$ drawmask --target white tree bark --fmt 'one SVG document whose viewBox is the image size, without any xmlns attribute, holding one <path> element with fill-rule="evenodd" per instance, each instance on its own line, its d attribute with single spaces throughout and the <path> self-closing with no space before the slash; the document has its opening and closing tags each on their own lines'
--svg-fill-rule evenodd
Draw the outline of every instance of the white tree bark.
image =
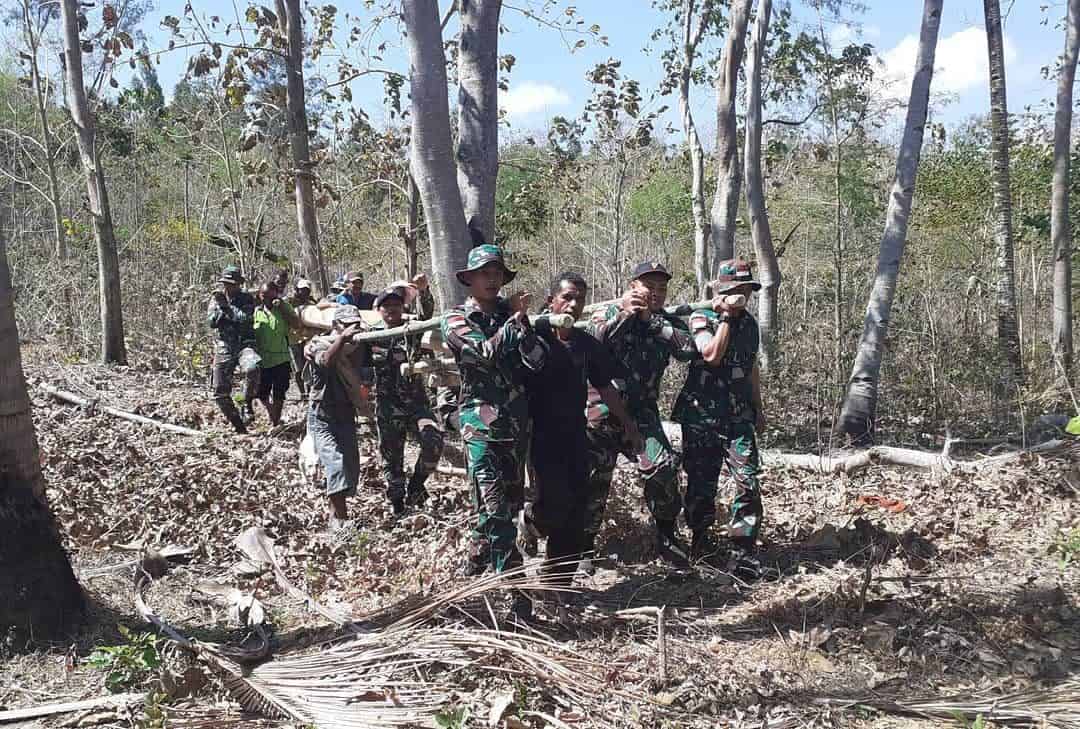
<svg viewBox="0 0 1080 729">
<path fill-rule="evenodd" d="M 762 164 L 762 61 L 771 18 L 772 0 L 760 0 L 748 52 L 746 73 L 748 88 L 744 156 L 747 205 L 751 231 L 762 289 L 759 296 L 758 317 L 762 345 L 760 359 L 762 369 L 767 371 L 774 352 L 774 334 L 779 325 L 778 310 L 778 291 L 782 278 L 774 247 L 766 206 Z"/>
<path fill-rule="evenodd" d="M 875 420 L 881 364 L 901 260 L 903 256 L 918 166 L 921 154 L 943 0 L 925 0 L 916 62 L 902 140 L 896 165 L 896 175 L 891 189 L 875 277 L 852 372 L 838 425 L 840 431 L 859 443 L 872 440 Z"/>
<path fill-rule="evenodd" d="M 705 156 L 690 105 L 691 80 L 698 47 L 702 39 L 713 0 L 703 0 L 699 13 L 696 0 L 684 0 L 683 11 L 683 56 L 679 79 L 679 107 L 691 162 L 691 194 L 694 231 L 694 268 L 698 293 L 704 296 L 710 279 L 709 248 L 710 225 L 705 203 L 704 177 Z"/>
<path fill-rule="evenodd" d="M 457 152 L 458 180 L 468 227 L 488 242 L 493 242 L 495 234 L 495 190 L 498 167 L 498 48 L 499 22 L 502 0 L 461 0 L 459 7 L 461 26 L 459 41 L 458 68 L 459 89 L 458 100 L 458 147 Z"/>
<path fill-rule="evenodd" d="M 455 271 L 464 266 L 471 243 L 457 180 L 451 136 L 445 56 L 436 0 L 403 0 L 402 6 L 410 64 L 411 113 L 412 117 L 410 167 L 421 196 L 430 243 L 436 294 L 443 309 L 463 300 L 464 289 L 456 279 Z"/>
<path fill-rule="evenodd" d="M 736 106 L 738 75 L 745 49 L 745 39 L 753 0 L 732 0 L 730 13 L 728 34 L 716 81 L 718 122 L 717 129 L 717 185 L 711 212 L 712 267 L 714 274 L 719 261 L 735 256 L 735 227 L 740 195 L 741 173 L 738 157 Z"/>
<path fill-rule="evenodd" d="M 1059 70 L 1055 115 L 1054 154 L 1051 202 L 1051 237 L 1053 245 L 1053 289 L 1052 350 L 1055 360 L 1060 363 L 1066 383 L 1071 375 L 1073 354 L 1072 325 L 1072 234 L 1069 218 L 1069 186 L 1073 88 L 1080 44 L 1080 0 L 1069 0 L 1068 5 L 1065 49 Z"/>
<path fill-rule="evenodd" d="M 319 229 L 313 194 L 313 165 L 310 158 L 308 121 L 306 112 L 303 67 L 303 30 L 300 5 L 302 0 L 284 0 L 286 13 L 284 18 L 288 53 L 286 68 L 287 77 L 286 100 L 291 156 L 293 167 L 295 198 L 302 264 L 305 276 L 317 279 L 322 291 L 329 291 L 329 282 L 323 260 L 319 238 Z"/>
<path fill-rule="evenodd" d="M 996 275 L 997 342 L 1000 362 L 1000 397 L 1002 401 L 1015 399 L 1022 376 L 1021 354 L 1016 304 L 1010 175 L 1009 170 L 1009 136 L 1005 70 L 999 0 L 983 0 L 989 60 L 993 207 L 993 224 L 996 252 Z"/>
<path fill-rule="evenodd" d="M 90 114 L 83 78 L 82 51 L 79 33 L 77 0 L 61 0 L 61 11 L 64 39 L 63 59 L 65 68 L 67 104 L 74 126 L 87 188 L 87 195 L 98 255 L 100 309 L 102 325 L 101 358 L 104 363 L 127 363 L 121 303 L 121 285 L 118 256 L 105 179 L 97 149 L 94 117 Z"/>
</svg>

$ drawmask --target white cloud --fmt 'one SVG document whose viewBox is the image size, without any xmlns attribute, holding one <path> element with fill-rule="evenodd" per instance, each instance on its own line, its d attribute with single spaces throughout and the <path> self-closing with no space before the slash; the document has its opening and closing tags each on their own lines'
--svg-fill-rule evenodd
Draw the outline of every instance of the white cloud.
<svg viewBox="0 0 1080 729">
<path fill-rule="evenodd" d="M 510 89 L 505 92 L 500 92 L 499 99 L 500 107 L 507 116 L 513 119 L 518 119 L 530 116 L 540 112 L 548 112 L 552 109 L 569 105 L 571 100 L 567 93 L 550 84 L 531 81 L 525 81 L 517 84 L 512 84 Z"/>
<path fill-rule="evenodd" d="M 959 94 L 980 86 L 987 87 L 989 78 L 986 36 L 983 27 L 972 26 L 939 39 L 935 56 L 935 65 L 931 92 L 940 93 Z M 896 46 L 881 55 L 884 66 L 884 79 L 889 85 L 891 92 L 900 98 L 907 98 L 910 88 L 918 46 L 917 35 L 907 35 Z M 1004 39 L 1005 60 L 1007 65 L 1014 64 L 1017 56 L 1016 47 L 1007 34 Z"/>
<path fill-rule="evenodd" d="M 873 25 L 854 25 L 846 23 L 839 23 L 834 25 L 829 33 L 829 40 L 830 46 L 834 53 L 853 42 L 872 42 L 881 35 L 880 27 Z"/>
</svg>

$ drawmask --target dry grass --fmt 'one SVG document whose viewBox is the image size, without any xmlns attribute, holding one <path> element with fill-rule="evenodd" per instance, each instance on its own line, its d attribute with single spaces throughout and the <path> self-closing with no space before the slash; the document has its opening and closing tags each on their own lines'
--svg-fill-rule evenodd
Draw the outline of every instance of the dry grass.
<svg viewBox="0 0 1080 729">
<path fill-rule="evenodd" d="M 136 370 L 104 372 L 95 367 L 44 368 L 31 358 L 30 373 L 152 416 L 215 432 L 203 446 L 37 399 L 36 414 L 50 494 L 78 569 L 96 604 L 92 621 L 71 642 L 13 656 L 0 663 L 0 704 L 10 707 L 102 693 L 102 676 L 82 662 L 94 646 L 117 644 L 116 622 L 147 630 L 131 604 L 130 555 L 112 546 L 140 541 L 196 547 L 195 555 L 146 589 L 146 604 L 183 635 L 232 646 L 256 646 L 252 630 L 230 623 L 224 608 L 195 599 L 193 585 L 214 578 L 255 594 L 268 610 L 275 659 L 248 672 L 249 681 L 280 702 L 279 711 L 324 725 L 378 716 L 395 721 L 463 706 L 480 726 L 497 697 L 514 694 L 510 712 L 529 726 L 863 726 L 938 725 L 966 706 L 987 717 L 994 700 L 1010 711 L 1034 711 L 1068 695 L 1080 648 L 1080 577 L 1076 563 L 1065 567 L 1053 549 L 1058 534 L 1076 527 L 1076 457 L 1031 457 L 985 473 L 940 476 L 876 467 L 852 477 L 828 477 L 778 469 L 765 478 L 767 560 L 781 576 L 747 587 L 713 571 L 677 574 L 654 562 L 640 492 L 620 470 L 602 539 L 609 562 L 593 578 L 579 578 L 563 608 L 544 597 L 533 631 L 508 633 L 499 585 L 459 577 L 469 511 L 463 482 L 439 476 L 428 509 L 393 521 L 372 463 L 353 509 L 363 525 L 355 541 L 336 551 L 319 534 L 325 519 L 318 496 L 300 482 L 293 435 L 234 438 L 224 432 L 203 392 L 164 374 Z M 274 537 L 282 569 L 293 585 L 325 606 L 347 608 L 364 633 L 345 637 L 269 575 L 242 580 L 233 573 L 236 534 L 255 525 Z M 170 709 L 178 726 L 248 726 L 255 718 L 241 713 L 220 681 L 199 690 L 192 706 Z M 667 683 L 660 682 L 655 619 L 619 616 L 621 609 L 666 605 Z M 857 505 L 860 493 L 903 499 L 909 509 L 899 514 Z M 308 703 L 300 696 L 325 697 L 317 720 L 300 712 Z M 902 710 L 933 718 L 887 718 Z M 289 403 L 286 418 L 299 418 L 299 404 Z M 912 696 L 938 697 L 935 703 L 915 703 Z"/>
</svg>

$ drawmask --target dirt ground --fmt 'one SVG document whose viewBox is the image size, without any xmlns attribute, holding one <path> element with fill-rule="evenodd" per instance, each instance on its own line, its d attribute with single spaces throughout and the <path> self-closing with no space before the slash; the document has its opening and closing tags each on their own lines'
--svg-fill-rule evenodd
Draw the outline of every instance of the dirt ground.
<svg viewBox="0 0 1080 729">
<path fill-rule="evenodd" d="M 848 477 L 765 466 L 765 579 L 747 586 L 710 567 L 678 572 L 655 561 L 643 498 L 631 472 L 620 466 L 601 542 L 606 559 L 594 576 L 577 575 L 572 595 L 540 599 L 534 649 L 575 668 L 568 673 L 501 662 L 499 650 L 465 664 L 434 660 L 414 673 L 439 685 L 436 726 L 571 726 L 912 727 L 951 724 L 950 712 L 1001 694 L 1031 696 L 1032 726 L 1073 726 L 1080 713 L 1038 716 L 1038 691 L 1051 690 L 1080 705 L 1080 543 L 1080 513 L 1080 446 L 1026 456 L 971 474 L 940 475 L 878 466 Z M 326 539 L 323 500 L 299 471 L 297 455 L 304 406 L 289 402 L 283 430 L 270 434 L 262 411 L 254 435 L 238 437 L 227 432 L 203 389 L 161 371 L 57 364 L 31 350 L 25 354 L 49 496 L 92 610 L 85 625 L 69 642 L 31 648 L 7 645 L 0 656 L 0 710 L 104 696 L 108 671 L 94 665 L 93 651 L 154 629 L 136 611 L 132 586 L 142 545 L 191 549 L 145 590 L 147 606 L 185 637 L 235 647 L 258 644 L 258 633 L 194 587 L 209 580 L 236 587 L 262 605 L 275 660 L 325 654 L 338 632 L 311 602 L 348 612 L 368 641 L 378 641 L 380 625 L 406 609 L 471 583 L 461 572 L 469 526 L 468 496 L 461 478 L 438 474 L 429 486 L 432 497 L 424 508 L 395 521 L 382 491 L 373 437 L 361 440 L 366 462 L 360 495 L 350 503 L 361 527 L 344 545 Z M 127 711 L 50 717 L 42 725 L 130 724 L 208 727 L 260 721 L 229 681 L 163 638 L 158 644 L 164 665 L 121 687 L 150 696 Z M 483 630 L 510 644 L 527 639 L 505 623 L 505 589 L 431 613 L 421 630 Z M 40 391 L 42 381 L 159 420 L 207 431 L 207 439 L 180 436 L 58 403 Z M 285 576 L 308 600 L 285 591 L 271 573 L 238 575 L 237 535 L 259 526 L 273 539 Z M 905 713 L 922 697 L 942 705 L 923 718 Z M 662 642 L 654 614 L 628 609 L 666 606 Z M 979 726 L 974 708 L 965 721 Z"/>
</svg>

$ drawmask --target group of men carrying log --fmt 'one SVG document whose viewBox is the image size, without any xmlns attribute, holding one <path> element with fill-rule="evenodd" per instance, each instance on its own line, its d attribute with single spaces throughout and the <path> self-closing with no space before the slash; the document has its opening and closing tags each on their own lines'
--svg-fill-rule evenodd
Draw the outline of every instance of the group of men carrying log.
<svg viewBox="0 0 1080 729">
<path fill-rule="evenodd" d="M 439 323 L 442 341 L 455 360 L 460 384 L 453 428 L 461 432 L 476 519 L 466 569 L 469 574 L 511 569 L 537 553 L 537 539 L 547 538 L 546 569 L 554 579 L 568 583 L 580 565 L 589 571 L 618 456 L 623 453 L 636 467 L 655 528 L 658 556 L 679 567 L 698 561 L 721 562 L 743 578 L 756 577 L 759 567 L 754 552 L 762 518 L 756 433 L 764 426 L 757 359 L 759 327 L 745 306 L 757 284 L 746 261 L 730 260 L 719 264 L 710 305 L 675 314 L 664 309 L 671 276 L 661 264 L 649 261 L 636 266 L 623 297 L 581 321 L 589 288 L 580 273 L 564 272 L 552 283 L 540 315 L 529 316 L 533 298 L 526 291 L 503 297 L 502 289 L 516 277 L 497 245 L 480 245 L 470 251 L 466 266 L 455 274 L 469 292 L 464 303 L 444 313 Z M 328 334 L 311 337 L 297 362 L 296 337 L 290 338 L 294 370 L 307 372 L 308 427 L 325 474 L 332 529 L 348 529 L 346 498 L 356 493 L 360 466 L 355 417 L 365 387 L 374 386 L 375 416 L 387 496 L 396 515 L 425 503 L 425 482 L 440 460 L 448 414 L 436 417 L 423 381 L 410 367 L 421 347 L 421 333 L 402 328 L 406 307 L 419 307 L 421 317 L 431 317 L 433 300 L 423 275 L 370 295 L 362 291 L 363 278 L 351 273 L 344 296 L 314 305 L 333 308 Z M 213 376 L 214 396 L 229 422 L 242 431 L 244 423 L 230 396 L 232 372 L 250 367 L 249 342 L 259 340 L 258 323 L 299 330 L 297 307 L 313 305 L 309 283 L 300 279 L 291 302 L 280 300 L 288 275 L 260 287 L 258 305 L 243 289 L 239 270 L 228 268 L 210 304 L 208 322 L 219 332 Z M 682 466 L 687 475 L 685 497 L 680 496 L 677 455 L 664 432 L 658 406 L 661 380 L 672 358 L 689 363 L 689 372 L 671 415 L 683 428 Z M 713 537 L 718 479 L 725 462 L 737 486 L 724 550 Z M 404 444 L 409 432 L 420 442 L 420 454 L 410 477 L 404 474 Z M 245 374 L 245 396 L 255 392 L 264 400 L 267 386 Z M 678 536 L 677 516 L 682 512 L 693 537 L 688 548 Z M 519 616 L 532 610 L 524 596 L 512 608 Z M 525 474 L 528 465 L 533 490 L 526 502 Z M 272 398 L 267 408 L 272 420 L 281 413 Z M 379 315 L 367 322 L 359 305 Z"/>
</svg>

